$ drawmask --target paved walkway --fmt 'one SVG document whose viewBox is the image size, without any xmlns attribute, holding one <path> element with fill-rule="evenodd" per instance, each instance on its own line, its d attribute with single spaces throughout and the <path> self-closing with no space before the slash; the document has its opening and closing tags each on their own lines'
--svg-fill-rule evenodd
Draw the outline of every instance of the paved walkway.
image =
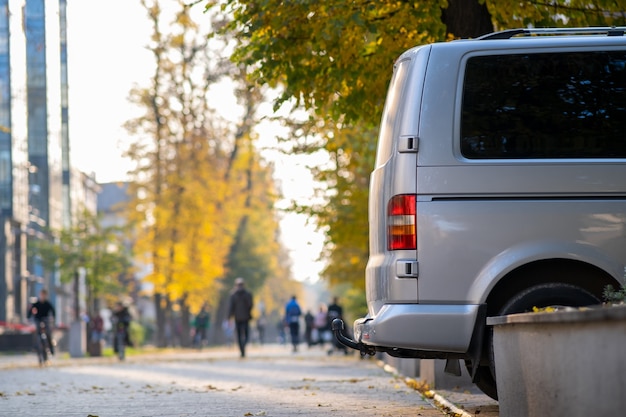
<svg viewBox="0 0 626 417">
<path fill-rule="evenodd" d="M 33 415 L 55 417 L 96 417 L 246 416 L 315 417 L 335 415 L 343 417 L 396 417 L 407 416 L 440 417 L 442 413 L 399 378 L 390 376 L 375 360 L 360 359 L 356 356 L 328 355 L 321 349 L 306 349 L 292 355 L 288 346 L 250 347 L 247 358 L 241 360 L 235 350 L 208 349 L 201 352 L 186 351 L 132 356 L 123 362 L 110 358 L 54 359 L 49 367 L 41 369 L 26 357 L 12 357 L 0 371 L 0 416 Z"/>
<path fill-rule="evenodd" d="M 68 414 L 72 403 L 82 400 L 81 410 L 102 408 L 102 402 L 124 408 L 124 413 L 102 412 L 91 414 L 98 417 L 123 415 L 127 417 L 157 415 L 161 416 L 176 415 L 265 415 L 270 416 L 285 415 L 317 416 L 335 412 L 343 417 L 390 416 L 415 416 L 498 417 L 497 403 L 485 404 L 483 397 L 464 391 L 418 392 L 419 381 L 407 379 L 388 366 L 373 359 L 358 359 L 357 355 L 336 355 L 329 357 L 321 348 L 303 349 L 295 355 L 284 345 L 250 346 L 248 358 L 240 360 L 234 348 L 211 348 L 200 351 L 176 350 L 131 356 L 122 364 L 115 358 L 69 358 L 66 353 L 52 359 L 49 369 L 39 369 L 35 354 L 0 355 L 0 416 L 22 415 L 36 403 L 49 400 L 58 404 L 58 414 L 40 414 L 88 417 L 86 413 Z M 220 405 L 221 413 L 213 414 L 186 402 L 194 400 L 186 394 L 213 391 L 214 405 Z M 154 397 L 167 398 L 155 414 Z M 54 377 L 52 383 L 41 385 L 40 376 Z M 138 409 L 129 409 L 128 400 L 131 396 Z M 233 408 L 223 408 L 234 399 L 237 403 Z M 250 414 L 238 413 L 245 404 Z M 44 390 L 45 396 L 32 394 Z M 180 413 L 183 409 L 197 412 Z M 142 402 L 151 412 L 142 409 Z M 240 396 L 228 395 L 240 391 Z"/>
</svg>

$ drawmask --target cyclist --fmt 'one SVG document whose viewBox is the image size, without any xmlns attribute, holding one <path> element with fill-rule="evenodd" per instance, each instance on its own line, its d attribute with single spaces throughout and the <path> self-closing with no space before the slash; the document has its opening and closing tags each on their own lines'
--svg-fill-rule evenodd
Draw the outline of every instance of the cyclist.
<svg viewBox="0 0 626 417">
<path fill-rule="evenodd" d="M 54 306 L 48 300 L 48 291 L 45 289 L 41 289 L 38 300 L 30 306 L 28 313 L 28 319 L 32 318 L 37 329 L 43 322 L 50 352 L 54 356 L 54 344 L 51 335 L 51 328 L 49 324 L 54 322 L 56 314 Z"/>
<path fill-rule="evenodd" d="M 124 329 L 124 341 L 121 342 L 126 346 L 132 346 L 129 337 L 129 328 L 131 320 L 131 315 L 128 308 L 122 302 L 118 301 L 115 306 L 113 313 L 114 335 L 114 342 L 113 344 L 115 353 L 119 353 L 117 340 L 119 332 L 117 330 L 117 325 L 122 325 Z"/>
</svg>

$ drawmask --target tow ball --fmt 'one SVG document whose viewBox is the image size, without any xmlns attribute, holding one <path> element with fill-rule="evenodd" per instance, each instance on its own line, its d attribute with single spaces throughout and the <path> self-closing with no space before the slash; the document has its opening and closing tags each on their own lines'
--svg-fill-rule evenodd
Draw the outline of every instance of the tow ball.
<svg viewBox="0 0 626 417">
<path fill-rule="evenodd" d="M 362 356 L 369 355 L 376 355 L 376 349 L 359 342 L 355 341 L 344 334 L 345 329 L 343 320 L 339 319 L 335 319 L 332 321 L 331 328 L 333 333 L 336 339 L 342 344 L 352 349 L 358 350 Z"/>
</svg>

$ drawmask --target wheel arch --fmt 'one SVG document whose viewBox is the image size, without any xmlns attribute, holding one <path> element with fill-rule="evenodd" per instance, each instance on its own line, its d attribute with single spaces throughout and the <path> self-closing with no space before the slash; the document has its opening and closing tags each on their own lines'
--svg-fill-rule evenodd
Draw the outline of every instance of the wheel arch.
<svg viewBox="0 0 626 417">
<path fill-rule="evenodd" d="M 504 305 L 516 295 L 525 290 L 541 284 L 554 283 L 576 286 L 585 290 L 601 301 L 606 285 L 620 286 L 619 280 L 601 268 L 586 262 L 578 260 L 557 258 L 532 261 L 510 271 L 502 277 L 492 289 L 486 299 L 486 317 L 498 315 L 501 311 Z M 487 326 L 482 328 L 483 331 L 476 334 L 472 344 L 472 357 L 466 361 L 466 366 L 472 377 L 472 381 L 484 392 L 496 400 L 497 394 L 493 365 L 493 353 L 491 349 L 491 331 Z"/>
<path fill-rule="evenodd" d="M 617 287 L 621 285 L 619 281 L 606 271 L 594 265 L 579 260 L 556 258 L 534 261 L 520 266 L 504 275 L 492 289 L 487 298 L 487 317 L 496 314 L 508 300 L 521 291 L 536 285 L 550 282 L 568 284 L 576 286 L 586 290 L 601 300 L 606 285 Z"/>
</svg>

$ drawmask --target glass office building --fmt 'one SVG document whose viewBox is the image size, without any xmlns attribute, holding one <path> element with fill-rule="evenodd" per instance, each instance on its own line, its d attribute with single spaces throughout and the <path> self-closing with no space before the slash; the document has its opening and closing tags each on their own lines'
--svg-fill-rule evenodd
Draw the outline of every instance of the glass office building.
<svg viewBox="0 0 626 417">
<path fill-rule="evenodd" d="M 27 100 L 28 110 L 28 159 L 31 166 L 30 191 L 29 199 L 31 208 L 30 219 L 31 227 L 38 231 L 42 226 L 58 230 L 62 225 L 61 170 L 61 83 L 60 24 L 59 5 L 58 1 L 40 0 L 26 0 L 24 15 L 26 46 Z"/>
<path fill-rule="evenodd" d="M 26 265 L 26 236 L 29 220 L 29 186 L 28 181 L 30 166 L 28 159 L 28 132 L 27 77 L 25 69 L 26 55 L 26 41 L 23 23 L 22 11 L 25 6 L 25 0 L 0 0 L 0 253 L 5 256 L 0 256 L 0 321 L 11 321 L 25 314 L 28 288 L 27 283 L 28 271 Z"/>
<path fill-rule="evenodd" d="M 41 286 L 49 287 L 53 301 L 59 284 L 53 271 L 44 271 L 36 259 L 27 258 L 26 245 L 28 240 L 44 238 L 48 229 L 61 229 L 69 220 L 69 195 L 69 145 L 67 111 L 67 62 L 65 30 L 66 26 L 65 15 L 66 0 L 0 0 L 0 254 L 6 254 L 0 257 L 0 321 L 19 321 L 24 318 L 29 297 L 36 295 Z"/>
</svg>

